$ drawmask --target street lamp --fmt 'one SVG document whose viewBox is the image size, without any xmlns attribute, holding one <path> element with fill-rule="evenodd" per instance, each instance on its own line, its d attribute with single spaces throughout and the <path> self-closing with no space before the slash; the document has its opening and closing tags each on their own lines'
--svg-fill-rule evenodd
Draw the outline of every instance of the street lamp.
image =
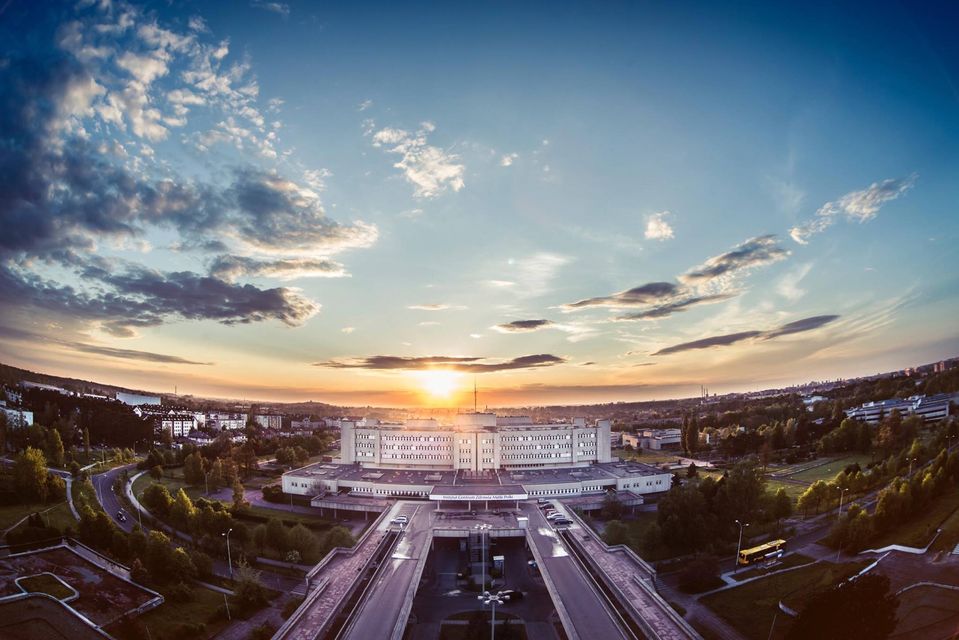
<svg viewBox="0 0 959 640">
<path fill-rule="evenodd" d="M 495 636 L 495 611 L 496 605 L 501 605 L 508 601 L 510 597 L 499 592 L 492 594 L 488 591 L 484 591 L 483 595 L 477 596 L 477 599 L 481 601 L 484 605 L 490 604 L 492 616 L 491 621 L 491 640 L 494 640 Z"/>
<path fill-rule="evenodd" d="M 841 512 L 843 501 L 844 494 L 850 490 L 847 488 L 840 488 L 840 499 L 838 512 L 837 519 L 837 523 L 841 521 Z M 839 558 L 841 551 L 841 538 L 837 542 L 837 551 L 836 562 L 839 563 Z M 841 535 L 841 533 L 838 534 Z"/>
<path fill-rule="evenodd" d="M 913 463 L 918 461 L 918 458 L 906 458 L 909 462 L 909 476 L 912 477 Z"/>
<path fill-rule="evenodd" d="M 737 547 L 737 552 L 735 562 L 735 568 L 734 572 L 738 572 L 739 568 L 739 563 L 741 548 L 742 539 L 743 533 L 743 529 L 749 526 L 749 523 L 743 524 L 738 519 L 734 521 L 739 527 L 739 539 Z"/>
<path fill-rule="evenodd" d="M 492 525 L 486 523 L 475 525 L 475 529 L 479 531 L 481 540 L 482 566 L 482 589 L 486 589 L 485 581 L 486 571 L 486 546 L 484 536 L 487 534 L 488 530 L 492 528 Z"/>
<path fill-rule="evenodd" d="M 232 531 L 231 527 L 227 532 L 222 535 L 226 537 L 227 548 L 228 554 L 228 564 L 230 575 L 231 581 L 233 578 L 233 573 L 231 555 L 230 546 L 229 535 Z"/>
</svg>

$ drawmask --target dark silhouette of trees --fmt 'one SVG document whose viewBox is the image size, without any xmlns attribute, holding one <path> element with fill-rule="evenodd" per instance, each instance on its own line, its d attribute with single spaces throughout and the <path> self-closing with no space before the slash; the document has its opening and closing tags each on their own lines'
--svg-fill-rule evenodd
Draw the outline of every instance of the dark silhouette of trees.
<svg viewBox="0 0 959 640">
<path fill-rule="evenodd" d="M 813 596 L 794 622 L 787 635 L 787 640 L 804 640 L 808 638 L 817 638 L 823 640 L 882 640 L 889 637 L 896 625 L 896 610 L 899 604 L 898 597 L 889 593 L 890 580 L 881 574 L 869 573 Z"/>
</svg>

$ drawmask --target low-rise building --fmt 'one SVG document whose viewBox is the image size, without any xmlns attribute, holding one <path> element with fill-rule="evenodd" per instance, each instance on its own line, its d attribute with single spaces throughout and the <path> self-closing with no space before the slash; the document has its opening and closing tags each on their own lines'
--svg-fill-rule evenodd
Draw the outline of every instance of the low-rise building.
<svg viewBox="0 0 959 640">
<path fill-rule="evenodd" d="M 14 429 L 31 426 L 34 424 L 33 412 L 19 407 L 9 407 L 4 403 L 0 408 L 6 416 L 8 428 Z"/>
<path fill-rule="evenodd" d="M 676 428 L 666 428 L 662 429 L 645 429 L 633 434 L 623 433 L 623 446 L 628 445 L 636 449 L 665 450 L 673 450 L 682 448 L 681 430 Z"/>
<path fill-rule="evenodd" d="M 254 421 L 261 427 L 265 429 L 280 430 L 282 427 L 283 415 L 261 414 L 254 416 Z"/>
<path fill-rule="evenodd" d="M 219 430 L 240 430 L 246 428 L 247 418 L 247 414 L 243 413 L 210 413 L 206 415 L 205 426 L 210 429 Z"/>
<path fill-rule="evenodd" d="M 897 410 L 903 417 L 914 415 L 921 417 L 926 423 L 941 420 L 948 416 L 951 403 L 959 402 L 959 393 L 953 394 L 941 394 L 930 396 L 918 395 L 903 399 L 897 398 L 871 402 L 846 410 L 847 417 L 873 425 L 877 424 Z"/>
</svg>

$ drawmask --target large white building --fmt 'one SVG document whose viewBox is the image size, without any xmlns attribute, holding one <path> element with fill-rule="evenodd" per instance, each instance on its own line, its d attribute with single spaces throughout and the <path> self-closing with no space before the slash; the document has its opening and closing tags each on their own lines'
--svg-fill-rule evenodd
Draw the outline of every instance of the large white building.
<svg viewBox="0 0 959 640">
<path fill-rule="evenodd" d="M 930 396 L 918 395 L 903 399 L 897 398 L 866 403 L 860 406 L 845 411 L 847 417 L 865 422 L 872 425 L 878 424 L 894 411 L 898 411 L 902 417 L 913 415 L 919 416 L 926 422 L 932 422 L 944 419 L 949 415 L 950 404 L 959 403 L 959 393 L 955 394 L 941 394 Z"/>
<path fill-rule="evenodd" d="M 375 420 L 341 420 L 341 457 L 335 462 L 319 462 L 283 474 L 282 483 L 284 493 L 313 496 L 315 506 L 323 506 L 331 493 L 370 497 L 417 497 L 444 502 L 481 502 L 522 500 L 533 497 L 569 497 L 601 493 L 612 490 L 646 494 L 669 491 L 672 473 L 636 462 L 619 462 L 611 457 L 609 420 L 600 420 L 589 424 L 582 418 L 567 423 L 535 424 L 527 417 L 499 417 L 487 412 L 456 415 L 452 425 L 442 425 L 434 419 L 410 420 L 400 424 L 382 423 Z"/>
<path fill-rule="evenodd" d="M 409 420 L 403 423 L 381 423 L 375 420 L 341 421 L 341 463 L 357 463 L 366 468 L 486 471 L 486 470 L 553 468 L 585 466 L 594 463 L 611 461 L 610 444 L 610 422 L 604 419 L 588 425 L 585 419 L 578 418 L 569 423 L 535 424 L 527 417 L 499 417 L 491 413 L 470 413 L 456 415 L 452 425 L 441 425 L 434 419 Z"/>
</svg>

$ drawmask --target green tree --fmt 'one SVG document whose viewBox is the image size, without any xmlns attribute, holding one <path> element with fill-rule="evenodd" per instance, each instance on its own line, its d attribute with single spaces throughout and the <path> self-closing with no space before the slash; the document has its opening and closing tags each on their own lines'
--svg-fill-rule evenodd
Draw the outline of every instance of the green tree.
<svg viewBox="0 0 959 640">
<path fill-rule="evenodd" d="M 223 465 L 220 459 L 216 458 L 211 468 L 209 480 L 211 486 L 215 489 L 219 489 L 224 484 L 224 476 Z"/>
<path fill-rule="evenodd" d="M 301 524 L 297 524 L 289 530 L 289 544 L 291 548 L 299 553 L 301 558 L 312 558 L 316 552 L 318 546 L 318 542 L 315 536 L 308 528 Z"/>
<path fill-rule="evenodd" d="M 16 456 L 13 467 L 14 485 L 20 495 L 35 500 L 46 502 L 48 493 L 47 476 L 47 464 L 43 452 L 32 447 L 28 447 Z"/>
<path fill-rule="evenodd" d="M 601 514 L 604 519 L 613 520 L 621 518 L 625 511 L 625 508 L 621 501 L 617 497 L 615 492 L 608 492 L 604 498 L 601 510 Z"/>
<path fill-rule="evenodd" d="M 182 488 L 177 491 L 170 509 L 170 518 L 174 526 L 182 530 L 189 530 L 192 528 L 197 512 L 192 500 Z"/>
<path fill-rule="evenodd" d="M 143 505 L 152 513 L 161 519 L 167 517 L 173 504 L 173 498 L 165 486 L 161 484 L 155 483 L 149 486 L 144 492 L 142 499 Z"/>
<path fill-rule="evenodd" d="M 792 500 L 787 494 L 784 488 L 780 487 L 775 494 L 773 505 L 773 515 L 777 520 L 781 520 L 787 518 L 792 514 L 793 508 Z"/>
<path fill-rule="evenodd" d="M 629 544 L 629 529 L 624 523 L 618 520 L 607 521 L 604 531 L 603 536 L 606 543 L 611 546 L 623 544 Z"/>
<path fill-rule="evenodd" d="M 799 640 L 810 638 L 825 640 L 882 640 L 889 637 L 897 624 L 896 613 L 899 602 L 897 596 L 889 593 L 890 581 L 885 575 L 874 573 L 869 573 L 812 596 L 787 633 L 787 640 Z"/>
<path fill-rule="evenodd" d="M 241 611 L 251 611 L 262 607 L 267 603 L 266 592 L 261 580 L 261 573 L 248 565 L 242 558 L 238 563 L 235 577 L 234 596 Z"/>
<path fill-rule="evenodd" d="M 83 431 L 83 442 L 86 459 L 87 463 L 91 462 L 90 461 L 90 451 L 91 449 L 89 427 L 85 427 Z"/>
<path fill-rule="evenodd" d="M 184 463 L 184 478 L 188 484 L 195 486 L 203 485 L 205 481 L 205 476 L 203 466 L 203 459 L 199 451 L 186 456 Z"/>
<path fill-rule="evenodd" d="M 281 553 L 286 552 L 289 548 L 289 538 L 287 529 L 279 519 L 275 518 L 270 518 L 266 524 L 267 540 L 269 545 Z"/>
<path fill-rule="evenodd" d="M 235 477 L 233 483 L 233 510 L 239 510 L 248 506 L 249 504 L 245 499 L 245 493 L 244 488 L 239 478 L 240 477 Z"/>
<path fill-rule="evenodd" d="M 61 468 L 64 466 L 64 446 L 59 432 L 52 428 L 48 433 L 48 441 L 46 450 L 47 458 L 51 466 Z"/>
</svg>

